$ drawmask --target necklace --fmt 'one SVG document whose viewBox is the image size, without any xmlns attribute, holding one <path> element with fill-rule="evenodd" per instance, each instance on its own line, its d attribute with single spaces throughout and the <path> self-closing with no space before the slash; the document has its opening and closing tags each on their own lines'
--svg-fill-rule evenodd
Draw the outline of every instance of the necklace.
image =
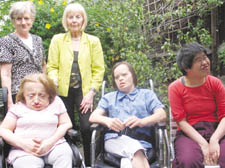
<svg viewBox="0 0 225 168">
<path fill-rule="evenodd" d="M 72 38 L 73 41 L 80 41 L 81 37 L 76 37 L 78 38 Z"/>
</svg>

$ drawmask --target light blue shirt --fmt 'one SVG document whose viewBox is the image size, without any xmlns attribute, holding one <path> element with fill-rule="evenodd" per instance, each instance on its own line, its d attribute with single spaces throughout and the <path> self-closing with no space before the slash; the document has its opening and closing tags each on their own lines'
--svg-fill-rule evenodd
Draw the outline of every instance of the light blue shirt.
<svg viewBox="0 0 225 168">
<path fill-rule="evenodd" d="M 146 89 L 141 89 L 135 88 L 131 93 L 127 94 L 124 93 L 120 91 L 117 91 L 111 92 L 103 96 L 99 102 L 98 107 L 96 108 L 103 109 L 106 113 L 107 111 L 107 116 L 111 117 L 112 118 L 119 118 L 122 122 L 126 121 L 129 117 L 134 116 L 138 117 L 139 118 L 144 118 L 148 116 L 153 114 L 154 110 L 158 109 L 159 108 L 163 108 L 164 106 L 159 100 L 154 92 L 150 90 Z M 149 136 L 151 136 L 151 130 L 150 132 L 151 126 L 145 126 L 147 127 L 138 128 L 137 131 L 145 134 Z M 119 135 L 115 133 L 107 133 L 105 136 L 105 140 L 116 137 Z M 145 141 L 140 141 L 144 148 L 151 148 L 152 146 L 151 144 Z"/>
</svg>

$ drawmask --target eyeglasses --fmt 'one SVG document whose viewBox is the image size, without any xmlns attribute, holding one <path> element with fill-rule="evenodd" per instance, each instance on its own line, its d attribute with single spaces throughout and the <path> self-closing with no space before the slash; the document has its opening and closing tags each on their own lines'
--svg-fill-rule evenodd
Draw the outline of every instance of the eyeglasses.
<svg viewBox="0 0 225 168">
<path fill-rule="evenodd" d="M 196 63 L 201 63 L 206 60 L 208 61 L 210 59 L 205 55 L 203 56 L 198 56 L 194 58 L 193 62 Z"/>
<path fill-rule="evenodd" d="M 13 18 L 18 22 L 22 22 L 24 20 L 26 22 L 30 21 L 32 19 L 29 17 L 16 17 L 18 18 Z"/>
</svg>

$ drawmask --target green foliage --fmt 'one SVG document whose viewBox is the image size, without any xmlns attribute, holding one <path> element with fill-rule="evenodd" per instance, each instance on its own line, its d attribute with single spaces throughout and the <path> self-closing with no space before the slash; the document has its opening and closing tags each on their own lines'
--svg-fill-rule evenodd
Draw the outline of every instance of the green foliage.
<svg viewBox="0 0 225 168">
<path fill-rule="evenodd" d="M 217 55 L 218 53 L 219 62 L 223 64 L 221 65 L 225 65 L 225 43 L 222 43 L 219 48 L 218 51 L 218 52 Z"/>
<path fill-rule="evenodd" d="M 39 35 L 43 40 L 43 45 L 45 49 L 45 53 L 47 56 L 48 50 L 48 49 L 51 39 L 55 34 L 62 33 L 64 32 L 64 29 L 62 25 L 62 16 L 64 8 L 66 4 L 60 1 L 59 2 L 50 0 L 40 0 L 38 1 L 32 1 L 34 2 L 36 6 L 37 14 L 35 20 L 35 21 L 31 30 L 31 33 Z"/>
<path fill-rule="evenodd" d="M 7 0 L 9 1 L 4 2 L 6 1 L 0 1 L 0 25 L 1 23 L 0 27 L 1 25 L 0 30 L 0 37 L 4 36 L 10 32 L 13 32 L 14 29 L 12 24 L 9 18 L 8 13 L 9 15 L 9 10 L 11 3 L 16 2 L 16 0 Z"/>
<path fill-rule="evenodd" d="M 146 0 L 75 0 L 71 2 L 80 2 L 85 8 L 87 12 L 89 22 L 85 32 L 98 36 L 100 38 L 104 52 L 106 68 L 105 79 L 111 87 L 111 68 L 117 61 L 126 60 L 132 64 L 137 72 L 138 80 L 138 85 L 141 87 L 148 87 L 147 80 L 151 77 L 155 84 L 156 91 L 163 103 L 168 104 L 167 93 L 168 84 L 179 77 L 181 74 L 176 65 L 176 53 L 180 48 L 182 44 L 193 41 L 197 41 L 208 47 L 213 43 L 210 35 L 210 31 L 205 27 L 204 17 L 213 7 L 222 5 L 225 1 L 221 0 L 182 0 L 187 5 L 178 5 L 173 11 L 169 10 L 161 14 L 153 13 L 145 8 Z M 47 55 L 49 43 L 53 35 L 64 32 L 61 21 L 64 9 L 68 1 L 64 0 L 33 0 L 37 8 L 37 15 L 33 26 L 31 32 L 42 37 L 45 50 Z M 176 19 L 183 18 L 190 15 L 193 11 L 197 11 L 197 19 L 187 23 L 187 29 L 183 30 L 179 30 L 175 32 L 175 40 L 160 34 L 162 30 L 161 24 L 167 23 L 167 28 L 171 29 L 175 27 L 174 23 L 169 24 L 169 20 L 172 18 Z M 7 1 L 0 1 L 0 20 L 4 20 L 4 25 L 1 27 L 0 36 L 1 37 L 13 31 L 13 27 L 10 20 L 5 17 L 9 11 L 10 4 L 17 0 L 9 0 Z M 164 57 L 149 57 L 149 55 L 153 55 L 156 53 L 155 46 L 150 46 L 148 41 L 153 41 L 157 44 L 160 44 L 161 50 L 168 54 Z M 157 24 L 158 25 L 157 32 L 154 36 L 148 36 L 147 32 Z M 168 0 L 168 9 L 170 7 L 176 6 L 177 1 Z M 222 63 L 224 63 L 224 51 L 218 55 Z"/>
</svg>

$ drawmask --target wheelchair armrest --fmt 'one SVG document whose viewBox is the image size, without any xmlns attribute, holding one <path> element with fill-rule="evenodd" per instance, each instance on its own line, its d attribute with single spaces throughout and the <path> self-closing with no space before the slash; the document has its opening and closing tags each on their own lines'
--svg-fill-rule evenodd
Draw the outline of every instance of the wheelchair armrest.
<svg viewBox="0 0 225 168">
<path fill-rule="evenodd" d="M 106 127 L 100 124 L 95 123 L 91 124 L 90 128 L 92 132 L 94 130 L 100 131 L 100 132 L 105 130 Z"/>
<path fill-rule="evenodd" d="M 78 131 L 77 131 L 73 129 L 69 129 L 66 134 L 65 137 L 69 143 L 71 143 L 76 144 L 76 143 L 78 140 Z"/>
<path fill-rule="evenodd" d="M 166 129 L 166 122 L 163 121 L 158 123 L 157 124 L 160 129 Z"/>
<path fill-rule="evenodd" d="M 110 165 L 112 166 L 119 167 L 120 167 L 121 157 L 113 155 L 113 154 L 106 152 L 105 152 L 103 156 L 103 158 L 104 162 L 105 162 Z"/>
<path fill-rule="evenodd" d="M 73 129 L 69 129 L 67 132 L 67 135 L 72 138 L 73 137 L 77 137 L 78 135 L 78 131 L 77 131 Z"/>
<path fill-rule="evenodd" d="M 81 167 L 81 165 L 85 164 L 83 163 L 83 159 L 81 154 L 77 146 L 76 147 L 76 143 L 78 139 L 77 140 L 78 136 L 78 131 L 77 131 L 73 129 L 69 129 L 66 134 L 65 137 L 71 148 L 73 152 L 73 158 L 74 156 L 73 162 L 73 166 L 77 167 Z"/>
</svg>

